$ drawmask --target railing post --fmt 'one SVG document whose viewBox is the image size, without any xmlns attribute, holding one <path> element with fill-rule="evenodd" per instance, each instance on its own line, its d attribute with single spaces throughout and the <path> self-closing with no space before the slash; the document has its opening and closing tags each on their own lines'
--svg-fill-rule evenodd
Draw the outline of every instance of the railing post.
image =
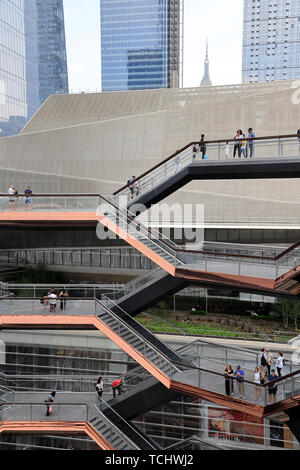
<svg viewBox="0 0 300 470">
<path fill-rule="evenodd" d="M 282 147 L 281 140 L 279 137 L 278 142 L 278 158 L 281 158 L 282 154 Z"/>
<path fill-rule="evenodd" d="M 267 387 L 264 387 L 264 401 L 265 407 L 268 403 L 267 398 L 268 394 L 267 391 Z"/>
</svg>

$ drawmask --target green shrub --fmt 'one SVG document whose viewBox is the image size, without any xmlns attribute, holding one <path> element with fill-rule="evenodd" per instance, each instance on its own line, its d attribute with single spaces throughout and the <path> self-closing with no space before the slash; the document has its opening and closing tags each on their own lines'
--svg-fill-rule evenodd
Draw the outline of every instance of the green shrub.
<svg viewBox="0 0 300 470">
<path fill-rule="evenodd" d="M 249 310 L 254 310 L 257 304 L 250 301 L 246 301 L 237 299 L 217 298 L 208 298 L 207 305 L 207 313 L 215 313 L 245 316 L 249 316 Z M 195 308 L 197 312 L 206 310 L 206 297 L 176 296 L 176 310 L 185 310 L 189 311 L 193 308 Z M 174 306 L 174 298 L 172 296 L 166 299 L 165 304 L 165 309 L 173 310 Z M 265 303 L 264 306 L 265 310 L 264 311 L 266 315 L 270 309 L 275 309 L 272 303 Z"/>
<path fill-rule="evenodd" d="M 190 310 L 189 313 L 191 315 L 206 315 L 206 312 L 203 310 Z"/>
</svg>

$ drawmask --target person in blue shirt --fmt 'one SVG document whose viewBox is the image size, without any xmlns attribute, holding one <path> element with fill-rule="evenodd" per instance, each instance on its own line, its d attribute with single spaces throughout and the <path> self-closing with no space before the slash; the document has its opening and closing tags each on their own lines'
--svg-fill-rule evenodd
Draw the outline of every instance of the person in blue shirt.
<svg viewBox="0 0 300 470">
<path fill-rule="evenodd" d="M 250 158 L 254 157 L 254 141 L 252 140 L 248 140 L 247 147 L 247 154 L 250 153 Z M 255 135 L 252 128 L 249 128 L 248 131 L 248 138 L 251 139 L 255 138 Z"/>
<path fill-rule="evenodd" d="M 30 186 L 27 186 L 27 187 L 24 192 L 25 196 L 25 210 L 31 208 L 32 192 L 32 190 Z"/>
<path fill-rule="evenodd" d="M 238 392 L 239 394 L 239 398 L 241 398 L 245 395 L 244 386 L 244 371 L 242 370 L 240 365 L 238 365 L 236 370 L 234 374 L 236 378 Z"/>
<path fill-rule="evenodd" d="M 271 373 L 268 377 L 268 382 L 269 380 L 268 387 L 268 394 L 269 392 L 268 398 L 268 402 L 271 403 L 271 401 L 275 402 L 276 400 L 277 387 L 277 383 L 274 384 L 273 382 L 279 378 L 275 373 L 275 370 L 273 369 L 272 368 Z"/>
</svg>

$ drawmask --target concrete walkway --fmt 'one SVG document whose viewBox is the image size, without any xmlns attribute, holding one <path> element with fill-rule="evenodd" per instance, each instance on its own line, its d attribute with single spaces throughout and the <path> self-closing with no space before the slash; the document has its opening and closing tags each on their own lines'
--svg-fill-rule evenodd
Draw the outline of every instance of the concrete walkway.
<svg viewBox="0 0 300 470">
<path fill-rule="evenodd" d="M 13 405 L 4 403 L 1 407 L 1 421 L 38 421 L 42 420 L 57 421 L 66 421 L 87 422 L 89 419 L 89 408 L 100 403 L 96 393 L 82 393 L 57 391 L 54 401 L 52 404 L 53 412 L 50 417 L 46 417 L 46 408 L 44 401 L 50 392 L 44 392 L 14 392 L 5 398 L 9 402 L 13 402 Z M 111 394 L 103 394 L 103 399 L 108 400 L 112 398 Z"/>
</svg>

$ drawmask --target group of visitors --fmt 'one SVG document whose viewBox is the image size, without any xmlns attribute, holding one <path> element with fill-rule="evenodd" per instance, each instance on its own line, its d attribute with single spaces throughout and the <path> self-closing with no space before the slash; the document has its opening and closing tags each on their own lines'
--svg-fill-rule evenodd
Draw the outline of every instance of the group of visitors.
<svg viewBox="0 0 300 470">
<path fill-rule="evenodd" d="M 227 364 L 224 374 L 225 380 L 225 391 L 227 396 L 233 395 L 234 393 L 234 378 L 236 378 L 236 382 L 239 395 L 239 399 L 243 397 L 245 393 L 244 388 L 244 371 L 242 370 L 240 365 L 237 366 L 235 372 L 233 369 L 231 365 L 232 364 Z"/>
<path fill-rule="evenodd" d="M 46 310 L 49 305 L 50 314 L 51 313 L 55 313 L 56 311 L 57 304 L 57 300 L 60 300 L 60 310 L 64 311 L 66 308 L 66 301 L 67 297 L 69 297 L 68 293 L 66 289 L 62 289 L 58 295 L 55 289 L 52 289 L 41 298 L 40 303 L 44 306 Z"/>
<path fill-rule="evenodd" d="M 8 190 L 9 200 L 9 209 L 15 210 L 16 208 L 16 197 L 19 194 L 16 188 L 12 185 L 10 185 Z M 31 208 L 32 200 L 32 190 L 30 186 L 27 186 L 25 190 L 24 191 L 25 198 L 24 203 L 24 209 L 26 210 Z"/>
<path fill-rule="evenodd" d="M 249 128 L 247 138 L 241 129 L 238 129 L 234 137 L 233 159 L 235 158 L 237 152 L 240 159 L 243 154 L 244 159 L 249 157 L 253 159 L 254 155 L 254 141 L 255 135 L 252 128 Z M 229 146 L 229 142 L 225 142 L 225 157 L 230 159 Z M 246 138 L 251 139 L 246 141 Z"/>
<path fill-rule="evenodd" d="M 137 177 L 133 176 L 127 181 L 127 184 L 130 191 L 130 195 L 131 199 L 132 199 L 139 196 L 141 192 L 141 186 L 139 180 L 135 181 Z"/>
<path fill-rule="evenodd" d="M 247 135 L 239 128 L 233 138 L 233 158 L 236 158 L 236 154 L 240 158 L 254 158 L 254 140 L 256 137 L 253 128 L 249 127 Z M 201 134 L 201 138 L 199 144 L 194 144 L 192 148 L 192 157 L 194 161 L 197 157 L 201 153 L 201 160 L 208 160 L 207 148 L 205 141 L 205 134 Z M 130 192 L 131 199 L 140 195 L 141 189 L 140 181 L 135 181 L 136 176 L 132 176 L 127 182 Z M 181 165 L 179 151 L 173 158 L 174 166 L 174 174 L 177 174 Z M 224 150 L 225 158 L 230 159 L 230 142 L 226 140 Z M 299 144 L 299 154 L 300 152 L 300 128 L 297 132 Z"/>
<path fill-rule="evenodd" d="M 44 401 L 44 402 L 46 406 L 46 416 L 51 416 L 53 410 L 52 409 L 52 404 L 56 395 L 56 391 L 52 391 L 47 397 Z M 123 386 L 123 381 L 120 379 L 116 379 L 111 383 L 113 393 L 113 397 L 116 398 L 116 393 L 118 390 L 118 395 L 122 395 L 120 394 L 123 393 L 122 384 Z M 102 398 L 103 390 L 104 392 L 104 386 L 103 377 L 100 376 L 96 384 L 96 391 L 100 399 Z"/>
<path fill-rule="evenodd" d="M 249 157 L 254 158 L 254 141 L 255 135 L 252 128 L 249 128 L 248 131 L 247 138 L 241 129 L 238 129 L 234 137 L 233 158 L 235 158 L 237 153 L 239 158 L 243 155 L 245 159 Z M 203 161 L 208 158 L 207 153 L 207 148 L 205 142 L 205 135 L 202 133 L 201 138 L 199 145 L 194 143 L 192 151 L 193 155 L 193 160 L 195 160 L 198 153 L 201 153 Z M 230 142 L 226 140 L 224 150 L 226 159 L 230 158 Z M 300 129 L 299 131 L 299 144 L 300 142 Z"/>
<path fill-rule="evenodd" d="M 258 365 L 255 369 L 253 375 L 253 379 L 255 386 L 255 396 L 254 400 L 262 400 L 262 389 L 260 385 L 264 384 L 266 378 L 268 385 L 268 401 L 271 402 L 276 400 L 277 384 L 273 382 L 282 377 L 282 370 L 285 364 L 282 351 L 278 353 L 275 364 L 277 371 L 277 376 L 274 368 L 271 369 L 275 357 L 273 357 L 269 350 L 263 348 L 258 356 Z M 245 373 L 239 364 L 234 371 L 231 365 L 227 364 L 224 372 L 225 382 L 225 392 L 228 397 L 234 394 L 234 383 L 235 381 L 239 398 L 243 398 L 245 395 L 244 380 L 245 382 Z"/>
<path fill-rule="evenodd" d="M 117 379 L 113 381 L 111 385 L 112 387 L 113 397 L 116 398 L 116 393 L 118 390 L 118 395 L 122 395 L 120 394 L 123 393 L 122 384 L 123 386 L 123 382 L 121 379 Z M 96 391 L 100 399 L 102 396 L 103 391 L 104 389 L 104 384 L 102 376 L 101 378 L 100 376 L 96 384 Z"/>
<path fill-rule="evenodd" d="M 198 153 L 200 153 L 203 160 L 207 159 L 207 153 L 206 155 L 207 148 L 205 142 L 205 135 L 201 133 L 201 137 L 199 145 L 198 144 L 194 144 L 193 149 L 193 159 L 195 159 L 196 158 Z"/>
<path fill-rule="evenodd" d="M 263 348 L 259 354 L 258 360 L 261 374 L 263 380 L 266 375 L 270 375 L 271 368 L 273 365 L 273 361 L 276 359 L 268 349 Z M 283 353 L 279 351 L 275 362 L 275 368 L 276 366 L 278 376 L 281 377 L 282 375 L 282 369 L 285 364 L 285 361 L 283 357 Z"/>
<path fill-rule="evenodd" d="M 249 128 L 248 131 L 247 138 L 241 129 L 238 129 L 233 139 L 234 140 L 233 153 L 233 158 L 235 158 L 237 153 L 240 159 L 243 154 L 244 158 L 249 158 L 254 158 L 254 143 L 255 135 L 252 128 Z M 205 135 L 201 133 L 201 138 L 199 144 L 194 143 L 192 150 L 192 157 L 194 161 L 200 152 L 202 160 L 208 160 L 207 147 L 205 141 Z M 226 160 L 230 158 L 230 142 L 226 140 L 224 150 Z M 174 169 L 176 175 L 180 167 L 180 159 L 179 155 L 174 157 Z M 300 147 L 300 129 L 299 131 L 299 149 Z"/>
</svg>

